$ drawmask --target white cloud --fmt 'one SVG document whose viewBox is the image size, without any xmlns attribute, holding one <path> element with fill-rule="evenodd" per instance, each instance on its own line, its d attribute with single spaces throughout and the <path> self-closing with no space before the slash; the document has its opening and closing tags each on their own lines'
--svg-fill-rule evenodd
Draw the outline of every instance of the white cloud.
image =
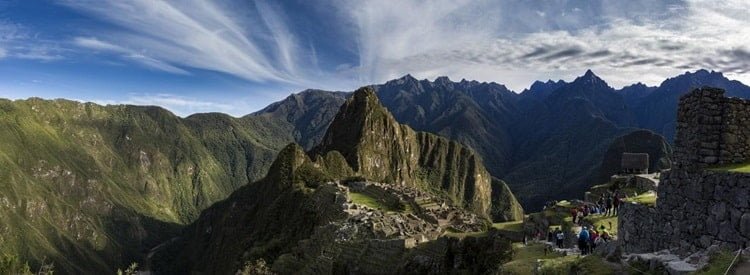
<svg viewBox="0 0 750 275">
<path fill-rule="evenodd" d="M 248 112 L 245 110 L 238 110 L 239 105 L 225 104 L 189 97 L 164 93 L 155 94 L 141 93 L 131 93 L 126 98 L 121 100 L 101 99 L 97 99 L 89 100 L 95 103 L 105 105 L 118 105 L 122 104 L 137 105 L 159 106 L 174 112 L 176 115 L 184 117 L 195 113 L 216 112 L 235 113 L 239 111 L 243 114 Z"/>
<path fill-rule="evenodd" d="M 4 57 L 39 61 L 46 62 L 60 60 L 65 58 L 63 54 L 67 50 L 57 44 L 55 41 L 43 39 L 34 36 L 30 30 L 21 25 L 3 21 L 0 21 L 0 58 Z"/>
<path fill-rule="evenodd" d="M 98 50 L 110 51 L 122 53 L 131 52 L 123 47 L 106 42 L 100 40 L 92 37 L 77 37 L 74 39 L 74 43 L 80 46 L 91 49 Z"/>
<path fill-rule="evenodd" d="M 190 74 L 183 69 L 136 51 L 94 38 L 80 37 L 74 38 L 74 44 L 78 45 L 78 46 L 95 50 L 117 53 L 123 58 L 135 62 L 152 69 L 178 74 Z"/>
<path fill-rule="evenodd" d="M 304 86 L 314 83 L 310 73 L 313 68 L 309 65 L 311 61 L 299 52 L 298 41 L 286 25 L 282 11 L 271 4 L 260 1 L 256 2 L 257 10 L 251 9 L 253 5 L 233 2 L 223 5 L 214 2 L 193 0 L 168 2 L 164 1 L 138 0 L 133 1 L 97 1 L 66 1 L 62 3 L 74 8 L 87 12 L 104 20 L 122 27 L 127 31 L 100 34 L 95 38 L 79 38 L 75 40 L 79 46 L 110 51 L 136 53 L 128 56 L 144 65 L 169 71 L 175 71 L 181 67 L 189 67 L 217 71 L 237 76 L 255 82 L 274 82 Z"/>
<path fill-rule="evenodd" d="M 323 44 L 345 45 L 315 48 L 318 37 L 308 37 L 291 22 L 297 14 L 288 14 L 277 1 L 211 1 L 191 0 L 175 1 L 61 0 L 64 5 L 94 16 L 117 28 L 95 28 L 73 34 L 72 43 L 78 49 L 94 50 L 94 54 L 111 54 L 148 68 L 179 74 L 188 74 L 192 68 L 221 72 L 254 82 L 270 83 L 290 89 L 303 88 L 352 89 L 359 85 L 381 82 L 410 73 L 423 79 L 447 74 L 453 79 L 463 78 L 504 83 L 514 90 L 521 90 L 537 79 L 558 78 L 570 79 L 590 68 L 617 88 L 638 81 L 654 84 L 681 72 L 703 68 L 717 70 L 744 81 L 750 80 L 750 15 L 750 1 L 664 0 L 525 1 L 457 0 L 422 1 L 418 0 L 381 1 L 329 0 L 321 5 L 319 21 L 332 20 L 342 21 L 324 25 L 340 29 Z M 0 56 L 35 59 L 48 61 L 63 58 L 66 52 L 56 45 L 32 38 L 14 26 L 0 26 Z M 347 56 L 336 51 L 355 52 L 353 60 L 337 60 L 340 64 L 330 64 L 329 56 Z M 319 71 L 318 62 L 328 67 L 328 71 Z"/>
<path fill-rule="evenodd" d="M 750 7 L 750 1 L 735 0 L 722 2 L 708 1 L 627 1 L 627 7 L 617 1 L 601 0 L 575 7 L 575 1 L 550 2 L 546 1 L 458 1 L 435 2 L 407 1 L 390 2 L 386 1 L 354 2 L 342 1 L 340 6 L 357 28 L 356 33 L 360 46 L 360 64 L 350 70 L 360 75 L 364 82 L 381 82 L 407 73 L 426 78 L 448 75 L 455 79 L 463 78 L 503 82 L 518 91 L 526 87 L 534 80 L 552 77 L 570 78 L 592 68 L 616 87 L 639 81 L 655 84 L 680 72 L 704 68 L 725 72 L 731 75 L 748 75 L 750 68 L 750 50 L 746 44 L 750 39 L 750 17 L 746 15 Z"/>
</svg>

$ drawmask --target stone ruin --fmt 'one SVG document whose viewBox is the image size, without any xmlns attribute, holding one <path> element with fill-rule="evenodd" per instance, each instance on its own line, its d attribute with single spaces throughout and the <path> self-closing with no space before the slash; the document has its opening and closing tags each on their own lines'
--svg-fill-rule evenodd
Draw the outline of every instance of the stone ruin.
<svg viewBox="0 0 750 275">
<path fill-rule="evenodd" d="M 675 167 L 685 169 L 699 169 L 710 165 L 739 163 L 750 160 L 750 101 L 741 99 L 724 97 L 724 90 L 705 87 L 701 89 L 697 89 L 681 98 L 677 116 L 677 133 L 675 139 L 674 162 Z"/>
<path fill-rule="evenodd" d="M 484 220 L 473 213 L 454 206 L 449 201 L 429 193 L 404 185 L 385 184 L 376 182 L 355 181 L 346 183 L 332 182 L 325 183 L 338 188 L 336 202 L 348 216 L 346 222 L 354 226 L 342 226 L 342 228 L 362 228 L 372 234 L 371 238 L 387 240 L 401 240 L 404 248 L 410 248 L 422 243 L 437 239 L 447 231 L 462 232 L 475 232 L 482 231 L 484 226 Z M 382 209 L 376 209 L 353 202 L 350 197 L 351 192 L 361 193 L 373 198 L 393 209 L 399 209 L 402 211 L 386 211 Z M 341 240 L 346 241 L 349 237 Z"/>
<path fill-rule="evenodd" d="M 646 253 L 667 249 L 679 254 L 688 254 L 718 247 L 734 250 L 750 245 L 750 174 L 726 172 L 709 169 L 712 165 L 740 163 L 750 160 L 750 101 L 723 97 L 724 90 L 712 88 L 704 88 L 695 90 L 681 98 L 678 113 L 673 170 L 662 172 L 657 191 L 658 199 L 655 207 L 629 203 L 621 206 L 619 217 L 619 238 L 626 253 Z"/>
<path fill-rule="evenodd" d="M 649 155 L 646 153 L 626 153 L 628 152 L 622 154 L 621 161 L 621 172 L 628 174 L 648 174 L 649 160 Z"/>
</svg>

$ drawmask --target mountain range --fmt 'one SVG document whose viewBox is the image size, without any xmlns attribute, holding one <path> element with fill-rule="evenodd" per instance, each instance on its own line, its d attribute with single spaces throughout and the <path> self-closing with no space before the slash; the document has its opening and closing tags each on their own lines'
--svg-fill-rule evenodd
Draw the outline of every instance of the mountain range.
<svg viewBox="0 0 750 275">
<path fill-rule="evenodd" d="M 217 113 L 197 114 L 181 118 L 159 107 L 82 103 L 65 100 L 0 100 L 0 182 L 0 214 L 5 222 L 0 227 L 0 247 L 5 253 L 19 255 L 35 266 L 43 259 L 55 262 L 57 271 L 64 273 L 109 272 L 132 261 L 142 262 L 149 249 L 178 234 L 181 228 L 199 218 L 201 212 L 249 183 L 264 179 L 280 151 L 291 143 L 300 144 L 299 151 L 320 152 L 336 149 L 353 170 L 363 167 L 361 151 L 356 148 L 338 148 L 344 144 L 325 139 L 329 126 L 351 93 L 305 90 L 247 116 L 237 118 Z M 673 139 L 677 99 L 694 88 L 709 85 L 725 89 L 729 96 L 750 97 L 750 87 L 728 79 L 720 73 L 701 70 L 667 79 L 657 87 L 636 84 L 617 90 L 590 71 L 571 82 L 559 81 L 536 82 L 523 92 L 516 93 L 499 84 L 464 80 L 455 82 L 441 76 L 434 81 L 418 80 L 409 75 L 372 87 L 380 102 L 396 121 L 417 131 L 433 133 L 409 136 L 421 151 L 428 144 L 443 144 L 441 148 L 470 148 L 474 162 L 483 164 L 490 190 L 481 194 L 492 202 L 477 206 L 467 185 L 456 182 L 467 173 L 436 169 L 451 179 L 442 181 L 452 201 L 498 220 L 510 220 L 517 217 L 511 191 L 526 210 L 537 210 L 548 200 L 581 196 L 589 186 L 600 183 L 614 169 L 602 167 L 608 151 L 619 153 L 618 144 L 629 144 L 642 137 L 648 138 L 659 155 L 669 156 L 668 144 Z M 374 170 L 366 174 L 382 180 L 398 180 L 409 175 L 389 169 L 379 174 Z M 395 169 L 414 166 L 403 156 L 388 163 Z M 458 152 L 448 153 L 441 150 L 434 156 L 464 156 Z M 653 133 L 623 137 L 643 128 Z M 390 153 L 401 152 L 403 148 L 389 147 Z M 454 146 L 437 135 L 456 141 Z"/>
<path fill-rule="evenodd" d="M 281 151 L 264 179 L 244 186 L 227 199 L 209 208 L 177 238 L 155 253 L 155 267 L 159 273 L 180 274 L 195 272 L 214 274 L 227 274 L 240 269 L 243 262 L 262 258 L 274 263 L 273 269 L 282 273 L 332 273 L 343 265 L 347 269 L 370 273 L 367 262 L 384 273 L 383 267 L 395 268 L 415 255 L 404 248 L 404 236 L 427 240 L 437 240 L 443 232 L 478 222 L 477 230 L 485 228 L 490 216 L 501 216 L 513 220 L 523 220 L 523 211 L 509 191 L 498 199 L 492 201 L 491 177 L 473 151 L 455 142 L 433 134 L 413 131 L 409 126 L 398 123 L 382 105 L 372 89 L 367 87 L 358 90 L 344 103 L 319 144 L 306 153 L 298 144 L 291 144 Z M 372 210 L 351 205 L 353 192 L 383 202 L 382 209 Z M 384 183 L 397 186 L 392 189 L 370 186 L 359 192 L 356 187 L 367 182 Z M 499 201 L 510 206 L 498 212 L 492 205 Z M 437 206 L 429 206 L 440 201 L 453 207 Z M 388 204 L 395 204 L 390 211 L 380 211 Z M 463 215 L 469 220 L 457 219 L 454 215 Z M 435 207 L 446 209 L 434 212 Z M 441 218 L 440 211 L 448 215 Z"/>
</svg>

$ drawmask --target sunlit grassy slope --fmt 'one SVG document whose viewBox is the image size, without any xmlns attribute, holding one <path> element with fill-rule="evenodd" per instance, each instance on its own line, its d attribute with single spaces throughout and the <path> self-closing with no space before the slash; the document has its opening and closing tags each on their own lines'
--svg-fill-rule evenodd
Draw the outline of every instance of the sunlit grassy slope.
<svg viewBox="0 0 750 275">
<path fill-rule="evenodd" d="M 203 208 L 225 197 L 235 189 L 262 176 L 279 148 L 293 140 L 285 130 L 275 128 L 263 118 L 233 118 L 225 115 L 211 114 L 180 118 L 159 107 L 106 106 L 62 100 L 29 99 L 17 101 L 0 100 L 0 221 L 0 250 L 9 255 L 15 255 L 35 266 L 43 259 L 54 262 L 57 271 L 68 273 L 111 272 L 113 266 L 124 266 L 139 259 L 140 252 L 151 247 L 178 230 L 179 226 L 194 219 Z"/>
<path fill-rule="evenodd" d="M 712 167 L 711 170 L 720 171 L 733 172 L 746 173 L 750 173 L 750 162 L 745 162 L 747 163 L 734 164 Z"/>
</svg>

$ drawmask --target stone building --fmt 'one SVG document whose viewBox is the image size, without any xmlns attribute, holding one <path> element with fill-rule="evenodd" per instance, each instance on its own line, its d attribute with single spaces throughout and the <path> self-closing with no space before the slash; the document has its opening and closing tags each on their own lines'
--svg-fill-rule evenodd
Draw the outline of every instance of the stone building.
<svg viewBox="0 0 750 275">
<path fill-rule="evenodd" d="M 649 155 L 646 153 L 626 153 L 628 152 L 622 154 L 621 163 L 621 172 L 627 174 L 648 174 L 649 162 Z"/>
<path fill-rule="evenodd" d="M 711 169 L 716 165 L 746 162 L 750 160 L 750 101 L 724 97 L 721 89 L 701 88 L 683 96 L 679 104 L 673 169 L 663 172 L 657 190 L 656 207 L 627 203 L 619 209 L 619 221 L 618 236 L 626 253 L 654 252 L 665 249 L 688 253 L 706 249 L 716 245 L 734 250 L 743 247 L 750 247 L 750 173 L 738 173 Z"/>
</svg>

